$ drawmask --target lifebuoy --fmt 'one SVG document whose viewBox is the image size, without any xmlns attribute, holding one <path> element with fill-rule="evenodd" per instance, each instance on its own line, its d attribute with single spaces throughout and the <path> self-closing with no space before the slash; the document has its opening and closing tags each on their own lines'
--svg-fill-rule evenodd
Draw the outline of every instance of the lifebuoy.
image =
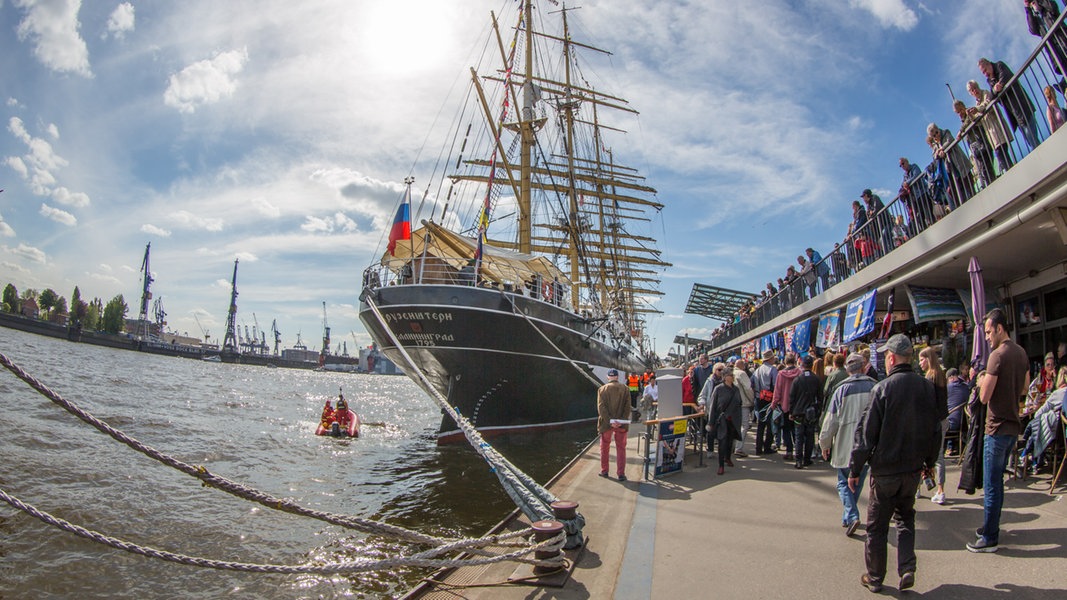
<svg viewBox="0 0 1067 600">
<path fill-rule="evenodd" d="M 545 301 L 550 302 L 553 300 L 554 291 L 552 283 L 547 281 L 542 284 L 542 295 Z"/>
</svg>

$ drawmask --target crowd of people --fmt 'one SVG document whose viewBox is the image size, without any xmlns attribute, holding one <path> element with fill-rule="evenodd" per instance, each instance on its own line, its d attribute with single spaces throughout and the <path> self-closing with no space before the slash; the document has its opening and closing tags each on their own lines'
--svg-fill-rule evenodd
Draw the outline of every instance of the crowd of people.
<svg viewBox="0 0 1067 600">
<path fill-rule="evenodd" d="M 903 174 L 897 197 L 887 205 L 872 189 L 865 189 L 851 204 L 852 215 L 845 237 L 825 256 L 810 247 L 773 282 L 767 282 L 763 290 L 742 303 L 733 316 L 714 331 L 711 338 L 715 346 L 811 298 L 883 257 L 970 199 L 1042 142 L 1038 111 L 1024 86 L 1024 77 L 1018 77 L 1005 62 L 980 57 L 976 65 L 985 81 L 986 88 L 975 78 L 965 84 L 972 103 L 954 98 L 951 106 L 959 121 L 957 133 L 932 121 L 926 128 L 926 142 L 931 150 L 931 161 L 924 170 L 904 156 L 898 160 Z M 1057 131 L 1066 119 L 1059 99 L 1067 89 L 1063 76 L 1067 65 L 1067 30 L 1059 23 L 1060 9 L 1055 0 L 1023 0 L 1029 33 L 1042 38 L 1049 34 L 1040 58 L 1027 67 L 1025 82 L 1029 87 L 1039 89 L 1047 108 L 1043 111 L 1049 133 Z M 1055 74 L 1050 80 L 1045 74 L 1050 71 Z"/>
<path fill-rule="evenodd" d="M 957 489 L 968 495 L 983 490 L 983 521 L 966 549 L 977 554 L 999 550 L 1005 474 L 1018 449 L 1020 477 L 1043 461 L 1060 421 L 1067 388 L 1067 342 L 1046 356 L 1041 371 L 1031 377 L 1026 352 L 1012 340 L 1004 311 L 993 308 L 981 322 L 991 350 L 984 369 L 973 372 L 967 361 L 946 370 L 935 347 L 928 346 L 917 352 L 908 336 L 898 332 L 876 350 L 884 359 L 884 373 L 872 365 L 870 346 L 848 351 L 779 356 L 768 349 L 755 371 L 740 357 L 714 363 L 705 353 L 686 369 L 682 384 L 683 402 L 695 408 L 691 422 L 705 430 L 709 458 L 717 447 L 719 476 L 738 458 L 743 458 L 748 428 L 755 425 L 755 455 L 779 455 L 795 469 L 806 469 L 822 458 L 836 471 L 845 536 L 853 536 L 861 525 L 860 498 L 865 482 L 869 482 L 865 531 L 865 570 L 860 583 L 874 593 L 882 589 L 887 569 L 887 540 L 890 520 L 896 521 L 898 589 L 905 590 L 915 585 L 915 502 L 925 486 L 935 504 L 946 504 L 946 455 L 958 455 L 961 466 Z"/>
</svg>

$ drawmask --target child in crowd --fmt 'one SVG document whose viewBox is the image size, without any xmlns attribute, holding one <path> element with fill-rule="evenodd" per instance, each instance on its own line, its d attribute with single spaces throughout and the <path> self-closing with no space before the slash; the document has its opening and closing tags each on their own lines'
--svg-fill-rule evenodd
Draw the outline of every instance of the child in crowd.
<svg viewBox="0 0 1067 600">
<path fill-rule="evenodd" d="M 1051 86 L 1046 86 L 1043 91 L 1045 97 L 1048 103 L 1046 114 L 1052 132 L 1054 132 L 1065 123 L 1065 115 L 1063 109 L 1059 106 L 1057 97 L 1054 90 Z"/>
<path fill-rule="evenodd" d="M 896 216 L 892 232 L 894 247 L 899 247 L 908 239 L 907 232 L 907 228 L 904 221 L 904 217 L 901 213 Z"/>
</svg>

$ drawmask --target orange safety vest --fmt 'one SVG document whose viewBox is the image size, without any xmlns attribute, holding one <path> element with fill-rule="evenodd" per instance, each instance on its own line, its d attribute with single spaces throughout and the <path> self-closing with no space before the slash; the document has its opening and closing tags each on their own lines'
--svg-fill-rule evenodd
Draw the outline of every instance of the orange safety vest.
<svg viewBox="0 0 1067 600">
<path fill-rule="evenodd" d="M 651 378 L 652 374 L 652 372 L 645 372 L 642 377 L 642 381 L 644 385 L 648 384 Z"/>
<path fill-rule="evenodd" d="M 632 374 L 628 376 L 628 388 L 632 391 L 638 391 L 640 386 L 640 378 L 637 374 Z"/>
</svg>

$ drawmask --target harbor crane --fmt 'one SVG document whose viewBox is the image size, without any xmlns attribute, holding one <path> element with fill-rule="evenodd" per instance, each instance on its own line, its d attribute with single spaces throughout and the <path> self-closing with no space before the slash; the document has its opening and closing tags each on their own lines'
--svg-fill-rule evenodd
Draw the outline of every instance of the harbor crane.
<svg viewBox="0 0 1067 600">
<path fill-rule="evenodd" d="M 209 341 L 209 331 L 204 328 L 200 322 L 197 315 L 194 312 L 194 318 L 201 332 L 204 339 L 204 343 L 207 344 Z"/>
<path fill-rule="evenodd" d="M 143 288 L 140 306 L 139 319 L 139 323 L 142 328 L 141 334 L 143 338 L 149 337 L 149 323 L 148 318 L 149 302 L 152 297 L 150 289 L 151 284 L 154 280 L 151 274 L 149 256 L 150 258 L 150 243 L 147 243 L 145 252 L 141 268 L 143 275 Z"/>
<path fill-rule="evenodd" d="M 279 355 L 279 350 L 281 334 L 277 328 L 276 319 L 272 321 L 271 329 L 274 339 L 274 355 L 277 356 Z"/>
<path fill-rule="evenodd" d="M 231 301 L 227 316 L 226 331 L 223 343 L 223 353 L 238 353 L 239 351 L 237 339 L 236 326 L 237 298 L 238 294 L 236 286 L 236 281 L 239 259 L 235 259 L 231 289 Z"/>
</svg>

